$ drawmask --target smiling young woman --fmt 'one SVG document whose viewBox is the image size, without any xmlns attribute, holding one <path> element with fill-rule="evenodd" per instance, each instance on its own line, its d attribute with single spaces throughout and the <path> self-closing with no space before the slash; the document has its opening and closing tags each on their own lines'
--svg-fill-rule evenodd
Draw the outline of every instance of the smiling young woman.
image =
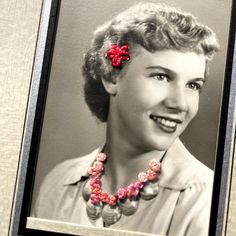
<svg viewBox="0 0 236 236">
<path fill-rule="evenodd" d="M 173 8 L 151 3 L 138 4 L 123 12 L 110 21 L 99 27 L 95 33 L 91 48 L 86 54 L 84 60 L 83 72 L 85 79 L 85 99 L 92 113 L 101 121 L 107 123 L 106 138 L 104 145 L 86 156 L 66 161 L 55 168 L 46 178 L 41 188 L 34 211 L 34 216 L 44 218 L 89 225 L 158 234 L 179 236 L 184 235 L 208 235 L 208 226 L 210 213 L 213 172 L 205 166 L 189 153 L 179 138 L 198 111 L 199 97 L 205 81 L 208 70 L 208 63 L 218 49 L 218 45 L 214 32 L 207 27 L 198 23 L 191 14 L 183 13 Z"/>
<path fill-rule="evenodd" d="M 114 139 L 117 145 L 122 147 L 127 146 L 140 152 L 152 150 L 167 150 L 175 140 L 184 130 L 188 124 L 194 117 L 198 110 L 199 96 L 199 92 L 204 83 L 205 65 L 206 63 L 204 55 L 199 55 L 194 52 L 184 52 L 173 50 L 164 50 L 151 53 L 140 47 L 137 56 L 130 60 L 126 70 L 122 76 L 116 78 L 114 82 L 104 81 L 104 86 L 107 92 L 111 95 L 110 100 L 110 111 L 108 117 L 108 121 L 109 127 L 107 136 L 110 141 Z"/>
</svg>

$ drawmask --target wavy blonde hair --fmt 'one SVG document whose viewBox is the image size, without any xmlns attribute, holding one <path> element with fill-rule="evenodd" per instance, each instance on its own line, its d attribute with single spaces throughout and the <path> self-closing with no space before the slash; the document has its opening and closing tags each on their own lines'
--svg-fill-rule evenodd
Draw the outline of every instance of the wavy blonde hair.
<svg viewBox="0 0 236 236">
<path fill-rule="evenodd" d="M 85 91 L 85 99 L 92 113 L 102 122 L 106 122 L 109 110 L 109 95 L 103 87 L 102 80 L 113 81 L 115 77 L 122 73 L 122 69 L 111 67 L 111 61 L 105 58 L 105 53 L 110 49 L 112 44 L 117 44 L 121 47 L 124 43 L 129 45 L 129 52 L 131 58 L 135 56 L 135 51 L 138 47 L 142 47 L 151 52 L 166 49 L 173 49 L 181 51 L 192 51 L 198 54 L 203 54 L 206 58 L 207 63 L 212 59 L 214 54 L 218 51 L 219 47 L 215 33 L 211 29 L 204 25 L 197 22 L 196 18 L 192 14 L 182 12 L 175 8 L 153 3 L 140 3 L 124 11 L 109 21 L 97 28 L 94 35 L 90 50 L 85 55 L 82 69 L 85 80 L 84 93 Z M 123 63 L 122 68 L 128 66 L 128 63 Z"/>
</svg>

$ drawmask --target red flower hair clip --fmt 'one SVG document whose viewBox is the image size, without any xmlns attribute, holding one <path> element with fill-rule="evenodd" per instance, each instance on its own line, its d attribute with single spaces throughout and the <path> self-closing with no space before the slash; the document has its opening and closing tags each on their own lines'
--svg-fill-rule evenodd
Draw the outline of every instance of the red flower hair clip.
<svg viewBox="0 0 236 236">
<path fill-rule="evenodd" d="M 120 47 L 116 44 L 113 44 L 111 49 L 104 55 L 109 58 L 110 58 L 112 62 L 112 66 L 117 68 L 121 67 L 121 64 L 123 60 L 128 60 L 130 59 L 128 49 L 128 45 L 126 45 L 126 44 Z"/>
</svg>

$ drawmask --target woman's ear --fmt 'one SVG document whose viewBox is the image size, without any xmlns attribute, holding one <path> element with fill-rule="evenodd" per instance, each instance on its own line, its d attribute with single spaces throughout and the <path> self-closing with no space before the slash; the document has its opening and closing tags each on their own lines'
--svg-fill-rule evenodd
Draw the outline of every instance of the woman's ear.
<svg viewBox="0 0 236 236">
<path fill-rule="evenodd" d="M 117 85 L 118 87 L 117 81 L 112 81 L 102 80 L 103 85 L 105 89 L 107 92 L 108 93 L 113 96 L 115 96 L 117 92 Z"/>
</svg>

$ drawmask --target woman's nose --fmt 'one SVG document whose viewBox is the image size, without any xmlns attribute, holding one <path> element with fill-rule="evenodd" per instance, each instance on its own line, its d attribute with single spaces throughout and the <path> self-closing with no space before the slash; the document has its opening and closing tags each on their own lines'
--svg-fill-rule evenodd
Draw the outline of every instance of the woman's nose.
<svg viewBox="0 0 236 236">
<path fill-rule="evenodd" d="M 165 106 L 169 109 L 179 112 L 186 112 L 188 108 L 186 95 L 184 89 L 185 88 L 176 88 L 176 87 L 169 91 L 168 95 L 165 100 Z"/>
</svg>

